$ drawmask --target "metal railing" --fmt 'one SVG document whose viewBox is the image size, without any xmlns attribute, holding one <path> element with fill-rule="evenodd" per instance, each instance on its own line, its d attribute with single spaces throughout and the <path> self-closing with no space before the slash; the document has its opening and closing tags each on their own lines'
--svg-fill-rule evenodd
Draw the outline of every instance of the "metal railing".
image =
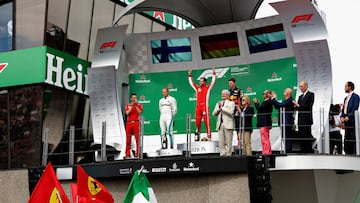
<svg viewBox="0 0 360 203">
<path fill-rule="evenodd" d="M 89 146 L 83 143 L 90 143 L 94 141 L 92 139 L 80 139 L 76 140 L 76 136 L 85 129 L 77 129 L 73 126 L 71 126 L 63 133 L 68 135 L 68 140 L 64 140 L 60 143 L 67 146 L 69 150 L 60 152 L 52 150 L 50 153 L 49 142 L 49 135 L 51 135 L 51 129 L 44 129 L 43 137 L 42 156 L 42 164 L 44 167 L 49 160 L 49 157 L 56 156 L 67 156 L 68 158 L 67 164 L 72 165 L 79 162 L 78 156 L 82 154 L 100 154 L 100 158 L 95 160 L 100 162 L 110 161 L 109 157 L 113 152 L 118 153 L 118 157 L 121 152 L 115 150 L 107 145 L 107 139 L 112 135 L 107 135 L 107 123 L 103 121 L 100 148 L 85 147 L 79 148 L 79 145 Z M 323 107 L 319 111 L 319 122 L 313 125 L 312 128 L 316 129 L 319 134 L 315 136 L 317 139 L 298 136 L 295 138 L 291 137 L 287 137 L 285 132 L 288 128 L 285 118 L 287 113 L 284 108 L 279 109 L 278 117 L 279 121 L 277 126 L 280 130 L 280 154 L 286 154 L 286 146 L 288 141 L 307 141 L 312 142 L 311 148 L 316 151 L 313 153 L 326 154 L 336 154 L 334 149 L 330 151 L 330 144 L 335 141 L 342 141 L 341 138 L 334 138 L 329 136 L 329 122 L 327 113 Z M 187 114 L 185 118 L 180 118 L 176 119 L 176 124 L 185 126 L 184 136 L 186 147 L 184 150 L 184 156 L 188 157 L 192 157 L 192 147 L 191 143 L 194 142 L 193 131 L 194 122 L 195 118 L 191 114 Z M 360 155 L 360 141 L 359 137 L 360 129 L 360 120 L 359 111 L 356 111 L 354 116 L 355 122 L 354 129 L 355 135 L 354 139 L 346 140 L 355 144 L 356 148 L 354 155 Z M 145 122 L 144 117 L 140 117 L 139 138 L 139 159 L 144 159 L 144 149 L 150 146 L 148 143 L 144 142 L 145 128 Z M 239 119 L 240 133 L 244 135 L 245 129 L 245 114 L 242 112 Z M 245 155 L 245 141 L 243 135 L 241 137 L 238 155 Z M 159 134 L 159 132 L 146 132 L 146 134 Z M 145 121 L 149 123 L 155 122 L 158 123 L 158 119 L 153 121 Z M 256 125 L 256 117 L 253 120 L 253 126 Z M 212 116 L 212 123 L 216 119 Z M 293 126 L 297 126 L 296 120 Z M 343 149 L 343 147 L 337 146 L 337 148 Z M 337 154 L 343 154 L 340 150 Z M 275 125 L 276 121 L 273 120 L 273 125 Z M 162 146 L 157 146 L 160 150 Z M 258 129 L 254 126 L 253 130 Z M 151 146 L 155 148 L 156 146 Z"/>
</svg>

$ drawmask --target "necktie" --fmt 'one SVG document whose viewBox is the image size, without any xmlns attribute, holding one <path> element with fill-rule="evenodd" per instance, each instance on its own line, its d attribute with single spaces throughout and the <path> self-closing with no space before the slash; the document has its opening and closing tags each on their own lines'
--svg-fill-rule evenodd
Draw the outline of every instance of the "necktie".
<svg viewBox="0 0 360 203">
<path fill-rule="evenodd" d="M 348 103 L 350 99 L 350 95 L 348 95 L 345 102 L 344 107 L 344 114 L 347 114 L 347 111 Z"/>
<path fill-rule="evenodd" d="M 220 117 L 220 122 L 222 125 L 223 121 L 222 112 L 219 114 L 221 114 Z M 222 106 L 220 107 L 223 107 L 225 102 L 224 100 L 222 103 Z"/>
</svg>

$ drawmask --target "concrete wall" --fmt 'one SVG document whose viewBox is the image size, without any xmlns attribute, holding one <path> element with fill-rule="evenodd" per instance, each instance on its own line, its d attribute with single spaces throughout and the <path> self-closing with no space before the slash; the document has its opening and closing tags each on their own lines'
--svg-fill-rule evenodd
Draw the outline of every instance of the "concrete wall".
<svg viewBox="0 0 360 203">
<path fill-rule="evenodd" d="M 218 175 L 195 175 L 187 176 L 189 175 L 169 176 L 148 176 L 149 181 L 152 185 L 156 196 L 159 203 L 178 202 L 214 203 L 234 202 L 243 203 L 249 203 L 250 200 L 247 174 L 220 174 Z M 109 179 L 99 180 L 112 194 L 116 202 L 122 202 L 127 191 L 128 185 L 130 183 L 131 177 L 126 178 L 116 179 Z M 63 182 L 62 184 L 65 190 L 71 199 L 69 182 Z"/>
<path fill-rule="evenodd" d="M 272 180 L 272 192 L 274 203 L 304 203 L 302 202 L 311 203 L 360 203 L 360 172 L 357 171 L 345 173 L 337 173 L 337 171 L 331 170 L 306 170 L 302 171 L 275 171 L 271 172 Z"/>
<path fill-rule="evenodd" d="M 273 203 L 314 203 L 318 203 L 313 171 L 309 170 L 310 171 L 277 171 L 271 172 L 271 176 Z"/>
<path fill-rule="evenodd" d="M 29 197 L 28 173 L 28 171 L 26 170 L 12 170 L 10 171 L 0 171 L 0 181 L 1 189 L 0 202 L 3 203 L 23 203 L 28 201 Z"/>
</svg>

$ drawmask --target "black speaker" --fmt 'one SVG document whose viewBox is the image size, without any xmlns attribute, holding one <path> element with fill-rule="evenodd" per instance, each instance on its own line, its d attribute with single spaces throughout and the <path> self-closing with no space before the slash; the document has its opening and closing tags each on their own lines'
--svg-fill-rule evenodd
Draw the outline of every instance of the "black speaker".
<svg viewBox="0 0 360 203">
<path fill-rule="evenodd" d="M 29 168 L 28 171 L 29 186 L 29 190 L 30 194 L 32 193 L 35 188 L 35 187 L 44 171 L 44 168 L 42 167 L 40 168 Z"/>
<path fill-rule="evenodd" d="M 248 177 L 249 183 L 250 197 L 251 203 L 269 203 L 272 201 L 271 188 L 271 176 L 269 171 L 269 167 L 272 167 L 273 164 L 270 156 L 260 156 L 262 155 L 255 157 L 249 157 L 248 160 Z"/>
</svg>

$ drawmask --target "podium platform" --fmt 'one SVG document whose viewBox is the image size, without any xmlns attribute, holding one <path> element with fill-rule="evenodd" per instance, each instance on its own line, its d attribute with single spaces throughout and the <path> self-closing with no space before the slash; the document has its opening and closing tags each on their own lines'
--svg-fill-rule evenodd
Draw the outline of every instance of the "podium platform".
<svg viewBox="0 0 360 203">
<path fill-rule="evenodd" d="M 217 141 L 198 141 L 196 142 L 191 142 L 191 154 L 210 154 L 219 153 L 219 142 Z M 177 146 L 179 150 L 186 151 L 187 147 L 187 144 L 185 143 L 181 144 L 178 144 Z"/>
</svg>

